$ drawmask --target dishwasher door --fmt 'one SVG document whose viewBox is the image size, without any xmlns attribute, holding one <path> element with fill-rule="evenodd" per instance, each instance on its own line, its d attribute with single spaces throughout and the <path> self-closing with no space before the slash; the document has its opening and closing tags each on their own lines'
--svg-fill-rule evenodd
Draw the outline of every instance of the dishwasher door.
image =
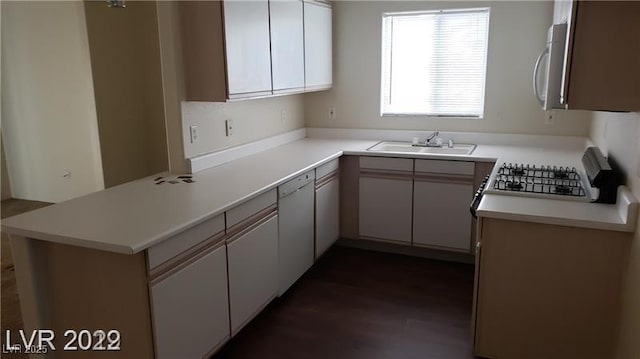
<svg viewBox="0 0 640 359">
<path fill-rule="evenodd" d="M 307 173 L 279 187 L 279 265 L 279 294 L 282 295 L 292 285 L 313 265 L 314 259 L 314 198 L 313 173 Z"/>
</svg>

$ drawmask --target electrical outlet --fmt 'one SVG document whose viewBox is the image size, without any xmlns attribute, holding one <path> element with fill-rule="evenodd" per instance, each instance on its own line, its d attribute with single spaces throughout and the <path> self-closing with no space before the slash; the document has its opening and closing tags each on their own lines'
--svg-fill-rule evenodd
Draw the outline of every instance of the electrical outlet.
<svg viewBox="0 0 640 359">
<path fill-rule="evenodd" d="M 547 125 L 551 125 L 555 124 L 555 120 L 553 112 L 549 111 L 546 112 L 545 123 Z"/>
<path fill-rule="evenodd" d="M 328 110 L 328 115 L 329 119 L 335 119 L 336 117 L 336 108 L 334 107 L 330 107 Z"/>
<path fill-rule="evenodd" d="M 190 141 L 192 144 L 198 142 L 199 138 L 199 131 L 197 126 L 193 125 L 189 127 L 190 131 Z"/>
<path fill-rule="evenodd" d="M 286 124 L 287 120 L 287 111 L 283 109 L 282 111 L 281 109 L 281 124 Z"/>
<path fill-rule="evenodd" d="M 228 137 L 232 136 L 233 132 L 233 120 L 229 119 L 228 118 L 225 122 L 226 128 L 226 136 Z"/>
</svg>

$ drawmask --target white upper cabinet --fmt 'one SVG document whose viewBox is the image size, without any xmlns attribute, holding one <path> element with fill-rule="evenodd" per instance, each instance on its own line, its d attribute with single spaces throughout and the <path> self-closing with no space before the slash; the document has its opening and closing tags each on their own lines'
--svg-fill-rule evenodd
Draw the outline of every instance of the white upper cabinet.
<svg viewBox="0 0 640 359">
<path fill-rule="evenodd" d="M 270 1 L 271 41 L 271 57 L 272 67 L 273 89 L 274 93 L 299 92 L 304 89 L 304 45 L 303 22 L 303 5 L 301 0 L 279 0 L 281 1 Z"/>
<path fill-rule="evenodd" d="M 304 33 L 305 49 L 304 53 L 305 67 L 305 90 L 320 90 L 330 88 L 332 84 L 332 10 L 330 6 L 324 3 L 316 2 L 304 2 Z"/>
<path fill-rule="evenodd" d="M 267 95 L 271 94 L 272 87 L 271 78 L 270 38 L 269 33 L 269 4 L 267 0 L 253 1 L 227 1 L 223 3 L 228 91 L 229 98 Z"/>
<path fill-rule="evenodd" d="M 640 1 L 577 1 L 556 1 L 554 9 L 554 22 L 568 22 L 567 40 L 563 74 L 563 85 L 562 92 L 567 109 L 573 109 L 603 111 L 640 111 L 640 28 Z"/>
<path fill-rule="evenodd" d="M 256 98 L 289 93 L 297 93 L 327 89 L 331 87 L 332 79 L 331 6 L 326 3 L 316 2 L 308 3 L 301 0 L 261 0 L 241 1 L 179 1 L 181 42 L 185 83 L 185 101 L 223 102 L 235 99 Z"/>
</svg>

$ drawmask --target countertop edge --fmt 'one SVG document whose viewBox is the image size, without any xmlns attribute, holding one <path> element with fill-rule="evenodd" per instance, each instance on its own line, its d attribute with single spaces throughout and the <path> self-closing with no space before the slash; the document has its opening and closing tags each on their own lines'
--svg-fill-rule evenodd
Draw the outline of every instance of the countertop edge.
<svg viewBox="0 0 640 359">
<path fill-rule="evenodd" d="M 585 219 L 561 218 L 554 216 L 549 216 L 532 213 L 526 214 L 483 208 L 482 201 L 476 212 L 478 217 L 501 219 L 563 226 L 581 228 L 585 228 L 623 232 L 634 232 L 636 228 L 636 222 L 638 214 L 638 203 L 628 187 L 624 186 L 620 186 L 618 190 L 618 197 L 615 205 L 595 204 L 592 205 L 611 206 L 616 206 L 609 209 L 613 212 L 616 212 L 618 221 L 608 221 L 602 220 L 598 221 Z M 500 194 L 489 194 L 493 196 L 504 196 Z"/>
<path fill-rule="evenodd" d="M 25 229 L 21 227 L 16 227 L 2 223 L 0 226 L 3 232 L 12 235 L 17 235 L 27 238 L 52 242 L 60 244 L 71 245 L 89 249 L 92 249 L 130 255 L 139 253 L 173 236 L 198 225 L 210 219 L 222 214 L 228 210 L 268 191 L 271 190 L 303 173 L 310 171 L 343 155 L 343 150 L 336 150 L 331 154 L 281 178 L 243 196 L 193 220 L 171 230 L 157 235 L 139 243 L 133 246 L 128 246 L 90 240 L 74 237 L 60 235 Z"/>
<path fill-rule="evenodd" d="M 202 216 L 195 220 L 187 223 L 175 230 L 161 234 L 152 239 L 143 242 L 138 246 L 132 247 L 132 254 L 135 254 L 145 250 L 171 237 L 196 226 L 206 221 L 224 213 L 228 210 L 277 187 L 299 175 L 314 169 L 332 160 L 342 156 L 342 151 L 323 158 L 322 160 L 315 162 L 272 183 L 265 186 L 219 208 L 207 214 Z"/>
<path fill-rule="evenodd" d="M 478 148 L 468 155 L 464 155 L 382 152 L 373 152 L 365 150 L 377 141 L 361 140 L 355 144 L 346 142 L 344 139 L 332 140 L 308 138 L 292 142 L 305 141 L 320 141 L 322 150 L 319 155 L 320 159 L 313 158 L 313 162 L 307 163 L 301 162 L 304 166 L 279 178 L 278 174 L 265 181 L 271 183 L 258 183 L 255 187 L 249 188 L 247 193 L 223 204 L 212 210 L 203 211 L 202 215 L 192 217 L 163 231 L 151 231 L 139 241 L 130 236 L 129 240 L 122 244 L 110 243 L 103 238 L 83 239 L 76 236 L 63 235 L 37 230 L 24 229 L 28 226 L 12 226 L 3 222 L 1 226 L 3 232 L 29 238 L 42 240 L 69 245 L 124 254 L 135 254 L 143 251 L 175 235 L 198 225 L 230 209 L 280 185 L 297 176 L 320 166 L 343 155 L 391 157 L 419 159 L 444 160 L 480 162 L 498 162 L 502 157 L 492 152 L 474 155 Z M 620 192 L 628 196 L 624 197 L 627 202 L 625 207 L 619 205 L 616 209 L 620 222 L 614 221 L 615 215 L 610 214 L 603 220 L 563 218 L 548 216 L 541 213 L 509 213 L 509 204 L 505 205 L 504 210 L 494 208 L 488 209 L 483 207 L 481 202 L 477 212 L 479 217 L 495 218 L 576 227 L 628 232 L 634 231 L 638 208 L 638 204 L 632 193 L 628 190 Z M 216 171 L 216 166 L 207 170 Z"/>
<path fill-rule="evenodd" d="M 138 253 L 133 247 L 101 242 L 89 241 L 82 239 L 37 231 L 26 230 L 22 228 L 10 227 L 3 224 L 0 226 L 3 232 L 10 236 L 14 235 L 30 239 L 40 240 L 60 244 L 73 246 L 121 254 L 130 255 Z"/>
<path fill-rule="evenodd" d="M 582 228 L 617 231 L 618 232 L 633 232 L 635 228 L 631 228 L 628 224 L 621 223 L 619 224 L 604 222 L 597 222 L 585 220 L 579 220 L 573 219 L 569 220 L 555 217 L 541 216 L 528 215 L 482 210 L 477 210 L 477 217 L 498 219 L 553 225 L 569 227 Z"/>
</svg>

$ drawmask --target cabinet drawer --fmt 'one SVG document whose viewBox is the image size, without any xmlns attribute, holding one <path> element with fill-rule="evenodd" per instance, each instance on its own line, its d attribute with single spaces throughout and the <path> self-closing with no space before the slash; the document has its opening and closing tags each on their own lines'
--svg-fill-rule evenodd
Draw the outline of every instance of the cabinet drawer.
<svg viewBox="0 0 640 359">
<path fill-rule="evenodd" d="M 264 209 L 276 203 L 277 201 L 277 193 L 276 189 L 272 189 L 231 209 L 226 212 L 226 228 L 228 229 Z"/>
<path fill-rule="evenodd" d="M 360 157 L 360 169 L 388 170 L 393 171 L 406 171 L 413 172 L 413 159 L 392 158 L 380 157 Z"/>
<path fill-rule="evenodd" d="M 335 159 L 331 161 L 320 166 L 316 168 L 316 179 L 320 179 L 329 174 L 339 169 L 339 159 Z"/>
<path fill-rule="evenodd" d="M 219 215 L 202 223 L 184 231 L 148 249 L 147 254 L 149 270 L 152 270 L 161 264 L 193 247 L 211 237 L 225 231 L 224 215 Z"/>
<path fill-rule="evenodd" d="M 460 161 L 429 160 L 415 160 L 415 172 L 447 174 L 462 175 L 467 175 L 474 176 L 474 162 Z"/>
</svg>

